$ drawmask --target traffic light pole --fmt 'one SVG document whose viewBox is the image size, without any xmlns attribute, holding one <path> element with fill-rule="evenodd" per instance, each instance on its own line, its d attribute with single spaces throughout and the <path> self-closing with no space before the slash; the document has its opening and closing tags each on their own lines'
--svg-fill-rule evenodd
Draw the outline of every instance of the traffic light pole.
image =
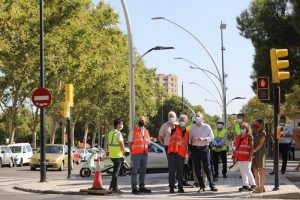
<svg viewBox="0 0 300 200">
<path fill-rule="evenodd" d="M 276 129 L 277 131 L 278 122 L 278 118 L 280 102 L 279 98 L 280 88 L 279 83 L 273 83 L 274 99 L 274 151 L 275 149 L 274 156 L 274 160 L 273 164 L 274 166 L 275 184 L 273 191 L 275 191 L 279 190 L 279 147 L 277 134 Z"/>
<path fill-rule="evenodd" d="M 71 128 L 70 123 L 71 125 L 70 120 L 70 118 L 67 118 L 67 125 L 66 129 L 68 138 L 68 174 L 67 178 L 70 178 L 71 176 L 71 166 L 72 162 L 71 157 L 72 152 L 71 151 L 71 136 L 70 132 Z"/>
</svg>

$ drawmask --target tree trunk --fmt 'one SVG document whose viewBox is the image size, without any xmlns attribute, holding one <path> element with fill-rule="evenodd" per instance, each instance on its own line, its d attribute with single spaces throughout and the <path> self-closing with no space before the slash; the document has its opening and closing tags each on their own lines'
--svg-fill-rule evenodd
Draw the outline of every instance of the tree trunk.
<svg viewBox="0 0 300 200">
<path fill-rule="evenodd" d="M 74 136 L 75 126 L 77 122 L 78 118 L 78 114 L 76 114 L 76 117 L 75 115 L 73 123 L 71 123 L 71 145 L 74 146 L 75 146 L 75 140 Z"/>
<path fill-rule="evenodd" d="M 37 130 L 39 123 L 38 124 L 39 120 L 39 109 L 36 109 L 35 114 L 34 112 L 32 126 L 29 125 L 31 124 L 28 124 L 30 127 L 32 134 L 32 147 L 35 148 L 36 148 L 37 136 Z"/>
<path fill-rule="evenodd" d="M 97 132 L 97 128 L 93 131 L 92 142 L 92 147 L 96 146 L 95 145 L 96 136 L 98 131 Z"/>
<path fill-rule="evenodd" d="M 103 133 L 105 134 L 104 141 L 104 148 L 107 152 L 108 148 L 108 132 L 106 128 L 106 123 L 104 123 Z"/>
<path fill-rule="evenodd" d="M 88 128 L 89 124 L 89 120 L 87 120 L 85 121 L 84 130 L 84 135 L 83 142 L 84 148 L 86 148 L 87 138 L 89 129 Z"/>
<path fill-rule="evenodd" d="M 37 132 L 35 131 L 36 132 L 32 132 L 32 148 L 37 148 L 36 143 L 37 143 L 37 139 L 36 135 L 37 137 Z"/>
<path fill-rule="evenodd" d="M 55 119 L 54 115 L 51 115 L 50 120 L 51 124 L 50 122 L 50 144 L 54 144 L 55 142 L 55 135 L 57 127 L 57 123 Z"/>
<path fill-rule="evenodd" d="M 14 138 L 16 127 L 14 123 L 10 123 L 9 127 L 10 125 L 9 130 L 9 144 L 13 144 L 14 140 Z"/>
</svg>

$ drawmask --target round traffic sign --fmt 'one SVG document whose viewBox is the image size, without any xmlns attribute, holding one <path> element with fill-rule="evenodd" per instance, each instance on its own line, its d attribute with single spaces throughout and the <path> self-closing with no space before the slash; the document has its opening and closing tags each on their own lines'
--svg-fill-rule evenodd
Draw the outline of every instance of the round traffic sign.
<svg viewBox="0 0 300 200">
<path fill-rule="evenodd" d="M 41 108 L 48 107 L 51 103 L 51 92 L 46 88 L 37 88 L 33 91 L 32 96 L 32 101 L 35 106 L 39 108 Z"/>
</svg>

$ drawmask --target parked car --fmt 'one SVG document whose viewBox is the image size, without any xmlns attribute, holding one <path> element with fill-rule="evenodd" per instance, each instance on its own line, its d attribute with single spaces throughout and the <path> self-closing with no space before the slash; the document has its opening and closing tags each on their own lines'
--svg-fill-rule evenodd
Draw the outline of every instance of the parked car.
<svg viewBox="0 0 300 200">
<path fill-rule="evenodd" d="M 14 156 L 14 164 L 21 167 L 25 164 L 27 164 L 29 163 L 32 156 L 33 156 L 33 152 L 30 144 L 28 143 L 14 143 L 16 144 L 12 144 L 8 145 L 12 152 Z"/>
<path fill-rule="evenodd" d="M 156 143 L 152 142 L 150 142 L 148 146 L 148 154 L 147 169 L 167 169 L 168 167 L 168 163 L 166 153 L 164 147 Z M 126 157 L 125 158 L 126 162 L 130 164 L 131 166 L 131 155 Z"/>
<path fill-rule="evenodd" d="M 74 162 L 78 164 L 79 165 L 81 161 L 81 158 L 79 150 L 77 147 L 71 147 L 71 149 L 73 157 Z"/>
<path fill-rule="evenodd" d="M 60 171 L 63 171 L 66 165 L 67 167 L 68 165 L 68 150 L 67 145 L 57 144 L 46 144 L 46 152 L 45 150 L 46 156 L 46 168 L 56 168 Z M 40 152 L 38 152 L 33 155 L 31 160 L 29 164 L 30 165 L 30 169 L 33 171 L 40 167 Z M 71 169 L 73 169 L 73 161 L 72 159 L 71 165 Z"/>
<path fill-rule="evenodd" d="M 13 155 L 13 154 L 10 148 L 6 146 L 0 146 L 0 167 L 5 166 L 3 165 L 8 165 L 10 168 L 14 166 Z"/>
<path fill-rule="evenodd" d="M 91 149 L 79 149 L 80 156 L 82 161 L 85 161 L 83 162 L 87 161 L 88 157 L 89 158 L 91 154 Z"/>
</svg>

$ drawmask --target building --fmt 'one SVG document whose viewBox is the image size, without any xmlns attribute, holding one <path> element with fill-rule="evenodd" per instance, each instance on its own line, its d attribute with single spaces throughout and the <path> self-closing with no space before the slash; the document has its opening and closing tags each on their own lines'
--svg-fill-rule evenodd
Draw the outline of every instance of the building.
<svg viewBox="0 0 300 200">
<path fill-rule="evenodd" d="M 177 95 L 178 93 L 178 79 L 176 75 L 172 74 L 167 75 L 163 74 L 158 74 L 155 80 L 157 82 L 169 93 L 167 94 L 173 95 Z"/>
</svg>

